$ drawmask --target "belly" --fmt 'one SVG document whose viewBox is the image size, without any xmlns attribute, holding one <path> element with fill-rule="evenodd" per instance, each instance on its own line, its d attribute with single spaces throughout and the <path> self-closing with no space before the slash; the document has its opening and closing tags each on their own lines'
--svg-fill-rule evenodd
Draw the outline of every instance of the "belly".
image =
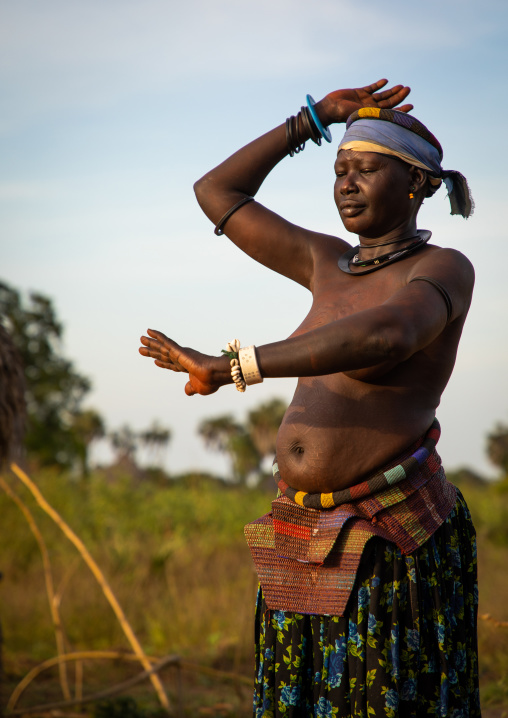
<svg viewBox="0 0 508 718">
<path fill-rule="evenodd" d="M 423 404 L 414 396 L 410 396 L 405 388 L 368 384 L 350 379 L 341 374 L 331 376 L 300 379 L 293 401 L 287 411 L 277 436 L 277 459 L 281 476 L 286 483 L 296 489 L 308 492 L 330 492 L 345 488 L 361 481 L 387 464 L 425 433 L 434 419 L 434 408 Z"/>
</svg>

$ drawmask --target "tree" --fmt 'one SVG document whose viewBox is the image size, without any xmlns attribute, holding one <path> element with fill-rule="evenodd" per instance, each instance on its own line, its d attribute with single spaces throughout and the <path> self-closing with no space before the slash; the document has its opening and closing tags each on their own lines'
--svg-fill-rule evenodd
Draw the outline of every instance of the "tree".
<svg viewBox="0 0 508 718">
<path fill-rule="evenodd" d="M 278 431 L 287 408 L 287 403 L 279 398 L 273 398 L 250 411 L 247 418 L 247 429 L 255 446 L 262 457 L 274 457 L 276 450 L 276 442 Z"/>
<path fill-rule="evenodd" d="M 82 438 L 76 430 L 77 417 L 80 413 L 83 400 L 90 389 L 90 381 L 76 370 L 72 362 L 62 356 L 62 343 L 63 327 L 57 319 L 51 300 L 39 293 L 31 293 L 26 304 L 22 301 L 20 293 L 4 283 L 0 283 L 0 322 L 11 337 L 22 359 L 26 385 L 27 427 L 25 446 L 29 454 L 35 457 L 40 465 L 58 465 L 62 467 L 72 467 L 76 461 L 82 460 Z"/>
<path fill-rule="evenodd" d="M 106 433 L 105 426 L 102 418 L 93 408 L 74 414 L 72 421 L 72 429 L 76 438 L 76 443 L 77 457 L 80 464 L 81 474 L 84 478 L 89 475 L 89 451 L 92 443 L 104 437 Z"/>
<path fill-rule="evenodd" d="M 486 480 L 478 473 L 474 469 L 464 466 L 451 471 L 447 469 L 446 472 L 446 476 L 449 481 L 457 486 L 483 487 L 485 486 Z"/>
<path fill-rule="evenodd" d="M 250 435 L 244 429 L 238 434 L 231 437 L 229 445 L 229 451 L 232 462 L 233 474 L 235 481 L 245 483 L 249 476 L 260 473 L 261 457 Z"/>
<path fill-rule="evenodd" d="M 249 412 L 246 423 L 242 424 L 235 421 L 231 415 L 226 415 L 203 421 L 198 428 L 198 432 L 204 440 L 206 445 L 213 449 L 229 455 L 234 480 L 245 482 L 248 477 L 254 474 L 261 474 L 261 464 L 264 458 L 273 458 L 276 450 L 276 440 L 279 427 L 288 405 L 280 398 L 274 398 L 260 405 Z"/>
<path fill-rule="evenodd" d="M 137 433 L 127 425 L 123 425 L 120 429 L 111 432 L 109 436 L 112 446 L 117 455 L 117 463 L 122 463 L 135 464 L 135 454 L 139 446 L 139 437 Z"/>
<path fill-rule="evenodd" d="M 148 429 L 139 431 L 133 429 L 127 425 L 123 425 L 120 429 L 110 432 L 109 437 L 112 447 L 116 454 L 116 463 L 132 469 L 138 472 L 138 467 L 136 459 L 136 454 L 141 445 L 143 445 L 156 454 L 160 452 L 162 448 L 167 446 L 171 437 L 171 430 L 162 426 L 155 420 Z"/>
<path fill-rule="evenodd" d="M 20 451 L 24 434 L 26 409 L 24 396 L 25 390 L 24 373 L 21 358 L 11 338 L 0 323 L 0 469 L 6 460 L 14 459 L 16 455 Z"/>
<path fill-rule="evenodd" d="M 487 439 L 486 452 L 488 457 L 493 464 L 501 469 L 505 475 L 508 475 L 508 426 L 499 422 L 498 422 L 492 432 L 487 435 Z"/>
<path fill-rule="evenodd" d="M 146 430 L 139 433 L 139 437 L 141 442 L 149 451 L 156 460 L 151 463 L 156 464 L 160 463 L 160 455 L 163 449 L 166 448 L 171 438 L 171 431 L 167 428 L 160 425 L 157 421 L 153 421 L 150 427 Z"/>
<path fill-rule="evenodd" d="M 261 457 L 254 444 L 251 437 L 245 427 L 235 421 L 230 414 L 212 419 L 205 420 L 198 426 L 198 433 L 203 439 L 206 445 L 213 449 L 227 454 L 231 462 L 234 481 L 244 482 L 251 473 L 258 471 L 260 467 Z"/>
<path fill-rule="evenodd" d="M 230 441 L 231 437 L 238 435 L 241 431 L 241 425 L 234 421 L 232 415 L 225 415 L 212 419 L 207 419 L 201 422 L 198 428 L 198 433 L 203 439 L 205 443 L 208 447 L 218 451 L 225 452 L 229 450 Z"/>
</svg>

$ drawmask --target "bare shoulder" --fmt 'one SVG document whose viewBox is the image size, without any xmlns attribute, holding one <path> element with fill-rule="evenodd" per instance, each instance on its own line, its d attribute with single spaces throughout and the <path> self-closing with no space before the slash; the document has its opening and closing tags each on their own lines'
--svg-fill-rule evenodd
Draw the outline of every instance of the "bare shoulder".
<svg viewBox="0 0 508 718">
<path fill-rule="evenodd" d="M 472 264 L 465 254 L 464 254 L 456 249 L 431 245 L 430 246 L 434 251 L 422 257 L 422 262 L 430 261 L 445 266 L 460 268 L 472 272 L 472 276 L 474 277 L 474 270 Z"/>
<path fill-rule="evenodd" d="M 419 260 L 413 264 L 407 278 L 408 284 L 421 279 L 433 280 L 434 284 L 443 289 L 449 296 L 456 315 L 466 313 L 470 305 L 474 286 L 475 276 L 474 267 L 468 258 L 461 252 L 455 249 L 430 246 L 427 252 L 423 253 Z"/>
<path fill-rule="evenodd" d="M 432 246 L 430 251 L 423 254 L 419 260 L 414 264 L 408 277 L 408 281 L 410 281 L 421 273 L 426 272 L 437 279 L 463 284 L 465 289 L 468 287 L 473 288 L 475 275 L 473 266 L 469 259 L 460 251 L 450 248 L 444 248 Z"/>
</svg>

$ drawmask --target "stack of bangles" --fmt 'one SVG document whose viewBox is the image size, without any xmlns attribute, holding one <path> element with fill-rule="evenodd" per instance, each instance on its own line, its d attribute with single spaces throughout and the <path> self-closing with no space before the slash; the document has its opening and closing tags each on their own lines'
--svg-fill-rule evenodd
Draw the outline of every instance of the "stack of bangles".
<svg viewBox="0 0 508 718">
<path fill-rule="evenodd" d="M 321 122 L 315 110 L 315 101 L 310 95 L 306 95 L 307 105 L 302 107 L 296 117 L 292 116 L 286 119 L 286 140 L 289 151 L 291 157 L 303 150 L 306 142 L 301 140 L 301 133 L 302 127 L 313 142 L 320 146 L 323 137 L 327 142 L 331 142 L 332 138 L 330 131 Z"/>
<path fill-rule="evenodd" d="M 332 136 L 328 128 L 324 126 L 320 120 L 314 107 L 316 103 L 310 95 L 306 96 L 307 105 L 302 107 L 296 117 L 292 116 L 286 119 L 286 141 L 290 157 L 292 157 L 304 149 L 306 140 L 302 140 L 302 128 L 314 143 L 320 145 L 323 137 L 329 144 L 332 140 Z M 224 235 L 224 227 L 226 223 L 233 214 L 244 205 L 254 200 L 253 196 L 246 196 L 241 199 L 226 212 L 215 226 L 214 233 L 219 236 Z"/>
<path fill-rule="evenodd" d="M 227 343 L 227 349 L 220 351 L 230 359 L 231 372 L 232 378 L 237 390 L 241 392 L 245 392 L 246 386 L 264 382 L 258 365 L 254 345 L 241 348 L 239 339 L 235 339 Z"/>
</svg>

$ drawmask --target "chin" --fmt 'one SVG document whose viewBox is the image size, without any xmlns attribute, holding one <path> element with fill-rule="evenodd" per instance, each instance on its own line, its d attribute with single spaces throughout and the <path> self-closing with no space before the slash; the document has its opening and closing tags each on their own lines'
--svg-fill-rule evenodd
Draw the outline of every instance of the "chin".
<svg viewBox="0 0 508 718">
<path fill-rule="evenodd" d="M 344 217 L 340 216 L 344 227 L 349 233 L 359 236 L 370 236 L 370 232 L 369 229 L 372 229 L 370 222 L 365 222 L 363 218 L 357 217 Z"/>
<path fill-rule="evenodd" d="M 377 239 L 384 236 L 391 230 L 391 226 L 380 227 L 379 223 L 371 221 L 366 217 L 359 216 L 355 217 L 349 217 L 341 218 L 344 228 L 350 233 L 368 239 Z"/>
</svg>

